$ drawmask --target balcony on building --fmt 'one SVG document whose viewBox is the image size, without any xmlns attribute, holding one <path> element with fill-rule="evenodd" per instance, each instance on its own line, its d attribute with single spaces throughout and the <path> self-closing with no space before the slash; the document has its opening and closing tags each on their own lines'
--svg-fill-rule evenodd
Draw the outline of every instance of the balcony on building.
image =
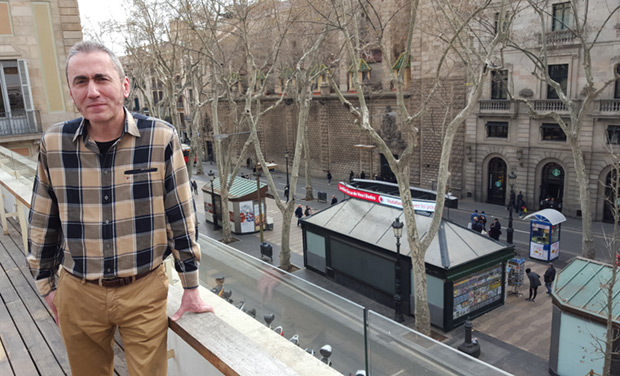
<svg viewBox="0 0 620 376">
<path fill-rule="evenodd" d="M 620 118 L 620 99 L 616 98 L 617 99 L 599 99 L 594 102 L 594 116 L 599 119 L 616 119 Z"/>
<path fill-rule="evenodd" d="M 518 104 L 516 101 L 504 99 L 492 99 L 488 100 L 479 100 L 479 116 L 500 116 L 509 117 L 513 118 L 517 116 L 518 110 Z"/>
<path fill-rule="evenodd" d="M 553 112 L 560 114 L 569 114 L 570 110 L 568 106 L 563 102 L 559 99 L 538 99 L 536 100 L 531 100 L 530 102 L 532 106 L 534 111 L 538 113 Z M 581 101 L 573 100 L 579 105 Z"/>
<path fill-rule="evenodd" d="M 0 110 L 0 138 L 42 133 L 41 122 L 38 110 L 31 111 L 19 110 L 15 110 L 7 112 Z"/>
</svg>

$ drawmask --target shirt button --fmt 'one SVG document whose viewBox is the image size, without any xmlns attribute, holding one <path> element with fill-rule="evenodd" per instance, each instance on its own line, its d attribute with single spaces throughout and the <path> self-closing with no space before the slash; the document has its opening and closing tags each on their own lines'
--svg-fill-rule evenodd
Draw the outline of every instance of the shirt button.
<svg viewBox="0 0 620 376">
<path fill-rule="evenodd" d="M 110 273 L 111 271 L 110 267 L 109 269 L 108 267 L 106 270 L 107 273 Z"/>
<path fill-rule="evenodd" d="M 107 196 L 106 194 L 104 197 L 104 201 L 105 199 L 107 201 L 109 198 L 108 194 Z"/>
<path fill-rule="evenodd" d="M 107 220 L 106 219 L 105 224 L 110 224 L 110 222 L 111 221 Z"/>
<path fill-rule="evenodd" d="M 111 244 L 106 244 L 105 248 L 106 246 L 106 249 L 110 249 L 111 248 Z"/>
</svg>

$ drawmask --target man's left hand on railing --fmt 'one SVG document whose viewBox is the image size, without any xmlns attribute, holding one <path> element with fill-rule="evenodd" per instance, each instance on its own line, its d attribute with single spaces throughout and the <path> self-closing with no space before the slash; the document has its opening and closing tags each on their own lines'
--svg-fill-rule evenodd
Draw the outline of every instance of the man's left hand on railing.
<svg viewBox="0 0 620 376">
<path fill-rule="evenodd" d="M 176 313 L 172 316 L 171 320 L 176 321 L 182 317 L 185 312 L 190 312 L 199 313 L 210 312 L 214 313 L 213 307 L 203 301 L 199 293 L 199 288 L 193 289 L 185 289 L 182 296 L 181 304 L 179 308 Z"/>
</svg>

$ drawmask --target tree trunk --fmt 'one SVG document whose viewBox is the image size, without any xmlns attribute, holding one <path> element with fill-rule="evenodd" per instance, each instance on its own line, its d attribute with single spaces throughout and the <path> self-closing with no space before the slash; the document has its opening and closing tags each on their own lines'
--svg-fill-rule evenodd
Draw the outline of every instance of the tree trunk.
<svg viewBox="0 0 620 376">
<path fill-rule="evenodd" d="M 592 208 L 589 188 L 588 187 L 588 179 L 583 158 L 583 154 L 578 143 L 578 138 L 573 138 L 569 138 L 571 150 L 572 150 L 577 182 L 579 188 L 580 204 L 582 212 L 582 256 L 586 258 L 593 259 L 595 258 L 594 238 L 592 231 Z"/>
</svg>

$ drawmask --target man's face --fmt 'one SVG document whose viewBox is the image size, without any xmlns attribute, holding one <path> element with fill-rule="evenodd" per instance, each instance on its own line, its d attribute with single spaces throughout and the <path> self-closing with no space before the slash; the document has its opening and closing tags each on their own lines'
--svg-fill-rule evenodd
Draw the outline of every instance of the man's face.
<svg viewBox="0 0 620 376">
<path fill-rule="evenodd" d="M 78 53 L 71 58 L 68 65 L 68 81 L 71 97 L 84 118 L 88 119 L 93 124 L 110 124 L 124 119 L 123 103 L 129 94 L 129 82 L 127 77 L 121 78 L 107 54 L 103 52 L 98 51 L 89 53 Z"/>
</svg>

